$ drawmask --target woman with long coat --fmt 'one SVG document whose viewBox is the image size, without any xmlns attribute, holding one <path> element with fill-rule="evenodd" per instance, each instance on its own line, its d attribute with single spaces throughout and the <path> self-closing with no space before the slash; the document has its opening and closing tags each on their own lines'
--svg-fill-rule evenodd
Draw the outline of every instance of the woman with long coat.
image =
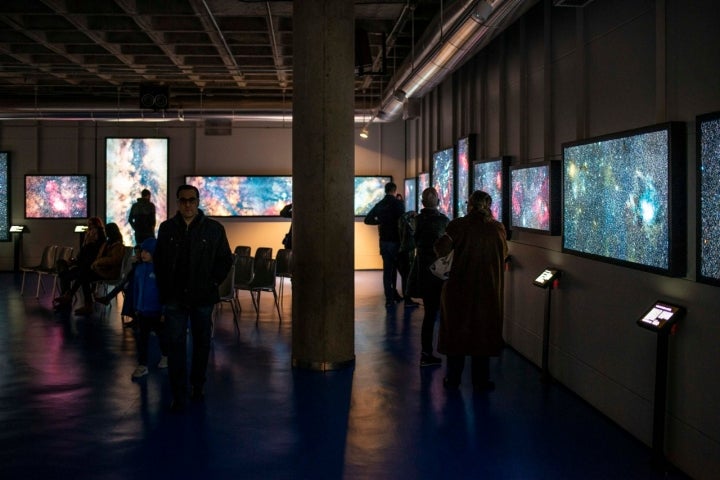
<svg viewBox="0 0 720 480">
<path fill-rule="evenodd" d="M 485 191 L 474 191 L 468 200 L 468 215 L 449 222 L 444 235 L 434 244 L 438 256 L 443 256 L 454 250 L 452 268 L 443 288 L 441 304 L 441 320 L 438 338 L 438 351 L 447 356 L 447 374 L 443 385 L 450 390 L 459 388 L 466 355 L 472 356 L 472 379 L 475 390 L 491 390 L 495 386 L 489 379 L 489 356 L 499 356 L 504 343 L 502 336 L 503 308 L 504 262 L 508 254 L 505 227 L 493 218 L 490 208 L 492 199 Z"/>
</svg>

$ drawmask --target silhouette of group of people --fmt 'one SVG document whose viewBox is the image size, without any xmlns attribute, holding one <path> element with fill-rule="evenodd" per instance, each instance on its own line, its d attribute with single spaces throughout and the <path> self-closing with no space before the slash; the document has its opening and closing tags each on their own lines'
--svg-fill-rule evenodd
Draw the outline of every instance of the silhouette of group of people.
<svg viewBox="0 0 720 480">
<path fill-rule="evenodd" d="M 447 390 L 459 389 L 466 356 L 471 356 L 471 375 L 473 387 L 476 391 L 490 391 L 495 385 L 489 378 L 489 357 L 499 356 L 504 343 L 502 336 L 504 267 L 508 251 L 505 227 L 491 213 L 492 198 L 485 191 L 475 191 L 468 197 L 468 215 L 452 220 L 438 211 L 439 199 L 438 192 L 431 186 L 421 193 L 422 210 L 418 213 L 405 211 L 403 202 L 394 183 L 390 182 L 385 187 L 385 197 L 373 207 L 365 218 L 365 224 L 378 226 L 380 249 L 383 265 L 383 286 L 386 307 L 394 307 L 397 302 L 404 301 L 406 307 L 418 305 L 411 298 L 422 298 L 424 311 L 421 329 L 421 367 L 442 365 L 442 360 L 434 354 L 433 343 L 435 325 L 440 312 L 440 320 L 436 350 L 446 356 L 446 375 L 442 383 Z M 430 268 L 433 262 L 453 251 L 452 266 L 447 280 L 443 280 L 433 274 Z M 398 272 L 402 280 L 403 295 L 398 293 L 396 284 Z"/>
</svg>

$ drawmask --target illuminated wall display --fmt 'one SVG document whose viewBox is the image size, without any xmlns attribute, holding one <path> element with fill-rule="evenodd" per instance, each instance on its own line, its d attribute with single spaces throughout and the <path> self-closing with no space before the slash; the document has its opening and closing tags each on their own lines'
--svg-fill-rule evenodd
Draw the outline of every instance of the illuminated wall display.
<svg viewBox="0 0 720 480">
<path fill-rule="evenodd" d="M 88 201 L 89 179 L 88 175 L 25 175 L 25 217 L 29 219 L 84 219 L 88 217 Z"/>
<path fill-rule="evenodd" d="M 474 134 L 469 136 L 459 139 L 457 143 L 457 152 L 456 175 L 457 184 L 455 209 L 458 217 L 467 215 L 467 203 L 470 193 L 470 165 L 475 160 L 476 142 L 476 138 Z"/>
<path fill-rule="evenodd" d="M 0 241 L 9 241 L 11 236 L 9 228 L 10 226 L 10 175 L 9 152 L 0 152 Z"/>
<path fill-rule="evenodd" d="M 699 281 L 716 285 L 720 285 L 720 112 L 697 117 L 696 123 L 697 157 L 697 276 Z"/>
<path fill-rule="evenodd" d="M 511 229 L 518 229 L 553 235 L 559 234 L 560 227 L 559 202 L 559 179 L 560 171 L 558 162 L 540 162 L 530 165 L 512 167 L 510 171 L 510 198 L 511 202 L 510 223 Z"/>
<path fill-rule="evenodd" d="M 508 205 L 509 189 L 505 187 L 508 183 L 509 173 L 510 157 L 500 157 L 502 158 L 489 159 L 477 161 L 473 163 L 472 174 L 472 191 L 479 190 L 484 191 L 490 195 L 492 199 L 491 210 L 495 219 L 501 222 L 507 227 L 509 226 L 508 211 L 510 210 L 505 206 Z"/>
<path fill-rule="evenodd" d="M 220 217 L 265 216 L 278 216 L 283 207 L 292 202 L 292 176 L 227 176 L 185 176 L 185 182 L 198 188 L 200 192 L 200 207 L 206 215 Z"/>
<path fill-rule="evenodd" d="M 404 188 L 405 210 L 408 211 L 418 211 L 418 207 L 417 184 L 417 177 L 407 178 L 404 181 Z"/>
<path fill-rule="evenodd" d="M 432 186 L 437 190 L 439 199 L 438 210 L 449 218 L 454 219 L 454 148 L 449 148 L 434 153 L 432 162 L 431 179 Z"/>
</svg>

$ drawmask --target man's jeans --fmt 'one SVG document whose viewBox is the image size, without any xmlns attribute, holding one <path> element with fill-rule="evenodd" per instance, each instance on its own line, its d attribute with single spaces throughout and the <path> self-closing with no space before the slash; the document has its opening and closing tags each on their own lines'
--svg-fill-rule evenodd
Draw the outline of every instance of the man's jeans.
<svg viewBox="0 0 720 480">
<path fill-rule="evenodd" d="M 164 312 L 165 318 L 165 332 L 167 341 L 168 373 L 173 397 L 182 399 L 187 393 L 187 329 L 189 320 L 192 336 L 192 357 L 190 377 L 191 386 L 203 388 L 206 378 L 206 374 L 211 342 L 211 317 L 213 305 L 191 307 L 173 304 L 165 306 Z"/>
<path fill-rule="evenodd" d="M 380 241 L 380 252 L 383 262 L 383 284 L 386 302 L 394 302 L 395 298 L 398 294 L 396 289 L 398 257 L 400 242 Z"/>
</svg>

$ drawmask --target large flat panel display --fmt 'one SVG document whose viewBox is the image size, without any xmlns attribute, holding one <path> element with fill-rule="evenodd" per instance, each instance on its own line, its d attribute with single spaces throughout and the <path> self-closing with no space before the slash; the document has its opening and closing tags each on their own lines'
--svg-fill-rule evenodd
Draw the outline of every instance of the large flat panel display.
<svg viewBox="0 0 720 480">
<path fill-rule="evenodd" d="M 168 138 L 106 138 L 106 221 L 115 223 L 119 226 L 126 245 L 134 245 L 134 233 L 128 221 L 128 216 L 133 203 L 139 198 L 142 190 L 147 188 L 151 193 L 151 201 L 156 205 L 156 228 L 167 218 L 168 206 L 167 178 L 168 162 Z"/>
<path fill-rule="evenodd" d="M 11 236 L 9 231 L 10 223 L 10 175 L 9 152 L 0 152 L 0 241 L 9 241 Z"/>
<path fill-rule="evenodd" d="M 673 275 L 684 274 L 686 258 L 685 193 L 684 136 L 682 124 L 668 123 L 563 145 L 563 251 L 633 267 Z"/>
<path fill-rule="evenodd" d="M 431 176 L 431 184 L 437 190 L 439 199 L 438 210 L 450 219 L 454 219 L 454 148 L 448 148 L 443 150 L 438 151 L 433 154 Z"/>
<path fill-rule="evenodd" d="M 467 215 L 467 203 L 470 193 L 470 165 L 475 159 L 475 151 L 476 135 L 470 135 L 458 140 L 457 145 L 456 181 L 457 187 L 455 208 L 458 218 Z"/>
<path fill-rule="evenodd" d="M 385 185 L 393 180 L 391 176 L 356 176 L 354 179 L 354 216 L 365 216 L 375 204 L 381 200 L 385 195 Z"/>
<path fill-rule="evenodd" d="M 292 202 L 292 176 L 185 176 L 185 182 L 198 188 L 200 192 L 200 208 L 206 215 L 219 217 L 268 216 L 279 216 L 280 212 L 284 206 Z"/>
<path fill-rule="evenodd" d="M 418 184 L 417 183 L 418 201 L 420 210 L 422 207 L 421 203 L 422 193 L 425 189 L 430 187 L 430 172 L 425 172 L 418 174 L 417 180 Z"/>
<path fill-rule="evenodd" d="M 509 209 L 507 208 L 509 195 L 509 190 L 506 186 L 508 181 L 510 157 L 504 157 L 477 161 L 473 163 L 472 176 L 472 181 L 473 191 L 479 190 L 484 191 L 490 195 L 492 199 L 491 209 L 495 219 L 505 224 L 509 228 L 508 213 Z"/>
<path fill-rule="evenodd" d="M 25 217 L 29 219 L 84 219 L 88 217 L 88 175 L 25 175 Z"/>
<path fill-rule="evenodd" d="M 404 191 L 405 211 L 418 211 L 417 182 L 417 177 L 407 178 L 404 181 Z"/>
<path fill-rule="evenodd" d="M 720 112 L 697 117 L 696 123 L 697 157 L 697 276 L 699 281 L 716 285 L 720 285 Z"/>
<path fill-rule="evenodd" d="M 558 162 L 541 162 L 528 166 L 513 167 L 510 171 L 511 206 L 510 225 L 512 229 L 524 230 L 553 235 L 559 234 L 560 225 L 559 218 L 559 194 L 560 166 Z"/>
</svg>

